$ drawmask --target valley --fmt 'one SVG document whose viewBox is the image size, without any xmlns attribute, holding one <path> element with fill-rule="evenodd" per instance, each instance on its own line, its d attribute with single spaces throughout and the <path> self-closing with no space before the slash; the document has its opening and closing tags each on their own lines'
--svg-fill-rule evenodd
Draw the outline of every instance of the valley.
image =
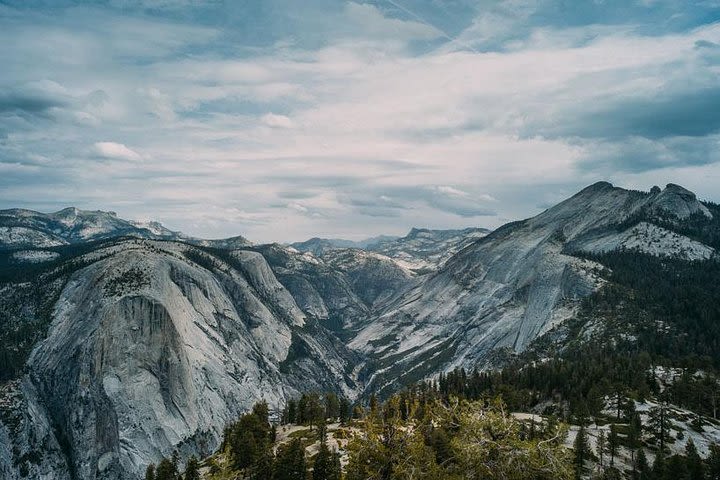
<svg viewBox="0 0 720 480">
<path fill-rule="evenodd" d="M 222 452 L 227 426 L 264 401 L 275 423 L 290 400 L 311 392 L 327 392 L 365 409 L 373 398 L 385 403 L 427 384 L 433 401 L 467 400 L 469 410 L 485 399 L 499 396 L 521 425 L 525 415 L 537 415 L 539 422 L 560 421 L 570 425 L 569 448 L 580 426 L 587 429 L 592 456 L 586 459 L 588 472 L 605 469 L 596 440 L 613 423 L 627 429 L 635 414 L 611 413 L 613 403 L 632 404 L 647 432 L 631 446 L 625 431 L 617 454 L 619 475 L 630 475 L 639 448 L 652 464 L 659 447 L 653 437 L 649 411 L 661 405 L 674 413 L 668 456 L 683 452 L 690 437 L 702 458 L 711 457 L 711 445 L 718 442 L 719 289 L 720 208 L 673 184 L 642 193 L 599 182 L 532 218 L 505 225 L 491 232 L 480 228 L 442 231 L 416 228 L 403 237 L 383 237 L 359 243 L 318 239 L 296 244 L 255 244 L 246 239 L 203 240 L 168 230 L 160 224 L 125 221 L 110 212 L 65 209 L 50 215 L 18 209 L 0 211 L 0 470 L 7 479 L 129 479 L 143 476 L 147 467 L 175 454 L 182 467 L 192 455 L 206 463 Z M 670 369 L 679 373 L 670 380 L 654 373 Z M 357 428 L 367 428 L 369 419 L 359 414 Z"/>
</svg>

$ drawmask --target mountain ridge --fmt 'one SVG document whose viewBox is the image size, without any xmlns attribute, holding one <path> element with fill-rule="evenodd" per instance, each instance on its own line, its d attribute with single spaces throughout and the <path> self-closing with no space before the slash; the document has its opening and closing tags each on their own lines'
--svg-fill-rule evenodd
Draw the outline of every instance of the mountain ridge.
<svg viewBox="0 0 720 480">
<path fill-rule="evenodd" d="M 52 247 L 127 236 L 133 236 L 141 238 L 173 240 L 220 248 L 234 248 L 250 245 L 250 241 L 240 235 L 224 239 L 199 239 L 166 228 L 159 222 L 120 219 L 114 211 L 92 210 L 81 210 L 75 207 L 66 207 L 56 212 L 44 213 L 26 209 L 12 209 L 0 210 L 0 249 L 10 249 L 28 247 Z"/>
<path fill-rule="evenodd" d="M 67 209 L 53 221 L 69 223 L 68 245 L 46 246 L 42 237 L 34 250 L 57 254 L 49 261 L 17 261 L 14 256 L 26 245 L 0 251 L 0 264 L 7 266 L 0 289 L 0 358 L 5 359 L 0 400 L 0 471 L 12 479 L 20 478 L 19 464 L 35 479 L 54 471 L 52 478 L 136 479 L 147 464 L 178 449 L 182 456 L 208 453 L 218 446 L 224 424 L 257 400 L 266 399 L 273 408 L 305 389 L 329 390 L 354 400 L 374 393 L 385 396 L 411 383 L 460 367 L 494 368 L 528 350 L 535 342 L 576 317 L 582 301 L 608 285 L 599 257 L 610 252 L 670 259 L 692 265 L 717 260 L 718 217 L 690 191 L 673 184 L 646 192 L 630 191 L 599 181 L 533 218 L 507 224 L 490 233 L 477 228 L 449 232 L 415 228 L 404 237 L 380 243 L 377 251 L 343 247 L 316 254 L 280 244 L 218 243 L 182 239 L 112 236 L 113 229 L 87 230 L 88 223 L 72 223 L 82 213 Z M 401 251 L 428 262 L 428 270 L 408 268 L 397 259 Z M 102 217 L 101 226 L 114 225 L 112 217 Z"/>
</svg>

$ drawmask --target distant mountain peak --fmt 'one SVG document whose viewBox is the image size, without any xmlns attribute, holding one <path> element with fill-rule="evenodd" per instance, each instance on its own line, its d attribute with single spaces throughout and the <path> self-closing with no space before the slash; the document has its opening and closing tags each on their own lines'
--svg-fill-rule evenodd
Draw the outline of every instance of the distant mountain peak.
<svg viewBox="0 0 720 480">
<path fill-rule="evenodd" d="M 671 214 L 680 219 L 684 219 L 693 214 L 699 212 L 711 219 L 712 215 L 705 205 L 698 201 L 695 193 L 677 184 L 669 183 L 663 191 L 653 198 L 652 202 L 654 210 L 661 210 Z"/>
<path fill-rule="evenodd" d="M 600 181 L 593 183 L 584 189 L 579 193 L 586 192 L 600 192 L 614 189 L 615 188 L 613 184 L 607 181 Z"/>
<path fill-rule="evenodd" d="M 118 217 L 116 211 L 84 210 L 71 206 L 52 213 L 45 213 L 23 209 L 0 210 L 0 249 L 6 249 L 32 247 L 51 247 L 89 241 L 129 236 L 151 239 L 171 240 L 224 249 L 234 249 L 252 245 L 249 241 L 241 236 L 217 240 L 208 240 L 193 238 L 167 228 L 157 221 L 142 221 L 126 220 Z"/>
</svg>

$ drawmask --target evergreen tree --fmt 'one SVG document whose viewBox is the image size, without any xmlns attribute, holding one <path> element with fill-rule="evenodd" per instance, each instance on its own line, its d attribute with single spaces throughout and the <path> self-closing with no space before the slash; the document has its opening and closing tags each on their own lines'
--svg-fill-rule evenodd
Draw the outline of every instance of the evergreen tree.
<svg viewBox="0 0 720 480">
<path fill-rule="evenodd" d="M 266 425 L 269 424 L 269 408 L 267 402 L 263 400 L 263 401 L 257 403 L 253 406 L 252 413 L 258 420 L 262 424 Z"/>
<path fill-rule="evenodd" d="M 295 423 L 296 421 L 297 409 L 297 404 L 295 400 L 291 398 L 288 402 L 287 409 L 287 418 L 286 423 Z"/>
<path fill-rule="evenodd" d="M 704 479 L 704 467 L 703 462 L 693 442 L 692 438 L 689 438 L 686 445 L 685 452 L 688 475 L 688 479 Z"/>
<path fill-rule="evenodd" d="M 641 442 L 643 429 L 642 421 L 640 416 L 637 412 L 632 415 L 628 431 L 628 440 L 630 448 L 635 449 L 639 448 Z"/>
<path fill-rule="evenodd" d="M 715 444 L 710 446 L 710 453 L 706 461 L 706 469 L 707 475 L 710 480 L 720 480 L 720 445 Z"/>
<path fill-rule="evenodd" d="M 649 480 L 650 469 L 644 449 L 640 447 L 636 455 L 634 467 L 633 472 L 633 478 L 639 480 Z"/>
<path fill-rule="evenodd" d="M 273 430 L 268 421 L 269 413 L 266 402 L 260 402 L 254 406 L 252 412 L 241 416 L 239 420 L 226 429 L 225 436 L 223 443 L 229 454 L 230 463 L 234 469 L 241 470 L 248 469 L 264 458 L 271 451 L 274 440 Z"/>
<path fill-rule="evenodd" d="M 451 439 L 446 429 L 442 426 L 437 426 L 431 430 L 428 436 L 427 443 L 434 449 L 437 464 L 441 465 L 453 458 L 453 453 L 451 443 Z"/>
<path fill-rule="evenodd" d="M 378 401 L 376 395 L 373 393 L 370 398 L 369 403 L 370 413 L 371 417 L 376 418 L 379 412 Z"/>
<path fill-rule="evenodd" d="M 167 458 L 163 458 L 159 463 L 156 468 L 155 473 L 155 480 L 177 480 L 178 476 L 177 466 L 174 462 Z"/>
<path fill-rule="evenodd" d="M 199 465 L 197 458 L 195 456 L 191 456 L 188 461 L 185 469 L 184 480 L 200 480 Z"/>
<path fill-rule="evenodd" d="M 273 480 L 305 480 L 306 476 L 306 469 L 304 453 L 304 448 L 300 439 L 295 439 L 283 445 L 278 448 L 277 456 L 274 465 L 274 471 Z"/>
<path fill-rule="evenodd" d="M 272 450 L 265 450 L 255 462 L 250 469 L 250 480 L 272 480 L 273 476 L 274 456 L 273 458 Z"/>
<path fill-rule="evenodd" d="M 340 422 L 345 425 L 349 420 L 351 416 L 351 406 L 349 402 L 346 398 L 342 397 L 340 399 Z"/>
<path fill-rule="evenodd" d="M 155 480 L 155 466 L 154 464 L 150 464 L 147 468 L 145 474 L 145 480 Z"/>
<path fill-rule="evenodd" d="M 577 479 L 581 479 L 587 470 L 585 464 L 589 459 L 589 452 L 590 448 L 588 442 L 585 426 L 581 425 L 577 433 L 574 443 L 574 455 L 575 477 Z"/>
<path fill-rule="evenodd" d="M 321 421 L 325 420 L 325 407 L 318 394 L 313 393 L 311 394 L 304 394 L 301 399 L 298 405 L 299 413 L 301 417 L 300 423 L 309 424 L 311 430 Z"/>
<path fill-rule="evenodd" d="M 614 466 L 615 457 L 617 453 L 619 445 L 619 439 L 616 426 L 614 423 L 610 425 L 610 429 L 607 443 L 608 451 L 610 458 L 610 465 Z"/>
<path fill-rule="evenodd" d="M 306 419 L 307 411 L 308 395 L 303 393 L 297 403 L 296 424 L 303 424 L 307 423 L 307 417 Z"/>
<path fill-rule="evenodd" d="M 652 474 L 651 478 L 655 479 L 660 480 L 664 479 L 666 474 L 666 461 L 664 453 L 661 451 L 659 451 L 656 456 L 654 463 L 653 462 Z"/>
<path fill-rule="evenodd" d="M 328 480 L 342 480 L 342 474 L 341 457 L 339 453 L 335 450 L 333 450 L 331 458 L 330 467 L 328 474 Z"/>
<path fill-rule="evenodd" d="M 651 408 L 649 412 L 650 422 L 650 428 L 657 445 L 661 452 L 665 453 L 665 448 L 668 437 L 668 432 L 669 428 L 667 416 L 667 409 L 664 403 L 656 407 Z"/>
<path fill-rule="evenodd" d="M 330 392 L 325 395 L 325 418 L 334 420 L 340 417 L 340 401 L 335 393 Z"/>
<path fill-rule="evenodd" d="M 317 455 L 316 455 L 313 467 L 313 480 L 329 480 L 329 476 L 331 469 L 332 455 L 325 441 L 321 441 L 320 447 Z"/>
<path fill-rule="evenodd" d="M 674 455 L 669 458 L 667 462 L 665 474 L 664 474 L 666 479 L 671 480 L 684 479 L 688 478 L 688 472 L 685 457 L 678 455 Z M 702 480 L 702 477 L 696 477 L 701 480 Z"/>
<path fill-rule="evenodd" d="M 319 440 L 321 443 L 326 441 L 327 431 L 327 425 L 324 418 L 320 418 L 318 422 L 317 429 L 317 436 Z"/>
<path fill-rule="evenodd" d="M 599 460 L 599 464 L 602 469 L 604 466 L 604 457 L 605 451 L 607 447 L 606 436 L 604 430 L 600 430 L 597 437 L 596 449 Z"/>
</svg>

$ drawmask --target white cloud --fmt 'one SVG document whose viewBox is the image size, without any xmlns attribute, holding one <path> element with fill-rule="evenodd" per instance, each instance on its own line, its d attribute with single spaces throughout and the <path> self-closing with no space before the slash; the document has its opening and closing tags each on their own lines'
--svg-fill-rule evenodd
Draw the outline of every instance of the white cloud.
<svg viewBox="0 0 720 480">
<path fill-rule="evenodd" d="M 286 207 L 290 209 L 303 214 L 309 212 L 308 208 L 301 204 L 297 203 L 289 203 Z"/>
<path fill-rule="evenodd" d="M 288 117 L 284 115 L 280 115 L 271 113 L 267 113 L 261 117 L 261 122 L 266 125 L 270 127 L 277 128 L 293 128 L 294 124 L 292 120 Z"/>
<path fill-rule="evenodd" d="M 142 159 L 141 155 L 124 145 L 124 144 L 112 142 L 96 142 L 94 146 L 96 153 L 102 157 L 110 159 L 121 160 L 127 160 L 135 162 Z"/>
<path fill-rule="evenodd" d="M 468 193 L 458 189 L 451 186 L 437 186 L 437 191 L 441 193 L 453 196 L 467 197 Z"/>
</svg>

